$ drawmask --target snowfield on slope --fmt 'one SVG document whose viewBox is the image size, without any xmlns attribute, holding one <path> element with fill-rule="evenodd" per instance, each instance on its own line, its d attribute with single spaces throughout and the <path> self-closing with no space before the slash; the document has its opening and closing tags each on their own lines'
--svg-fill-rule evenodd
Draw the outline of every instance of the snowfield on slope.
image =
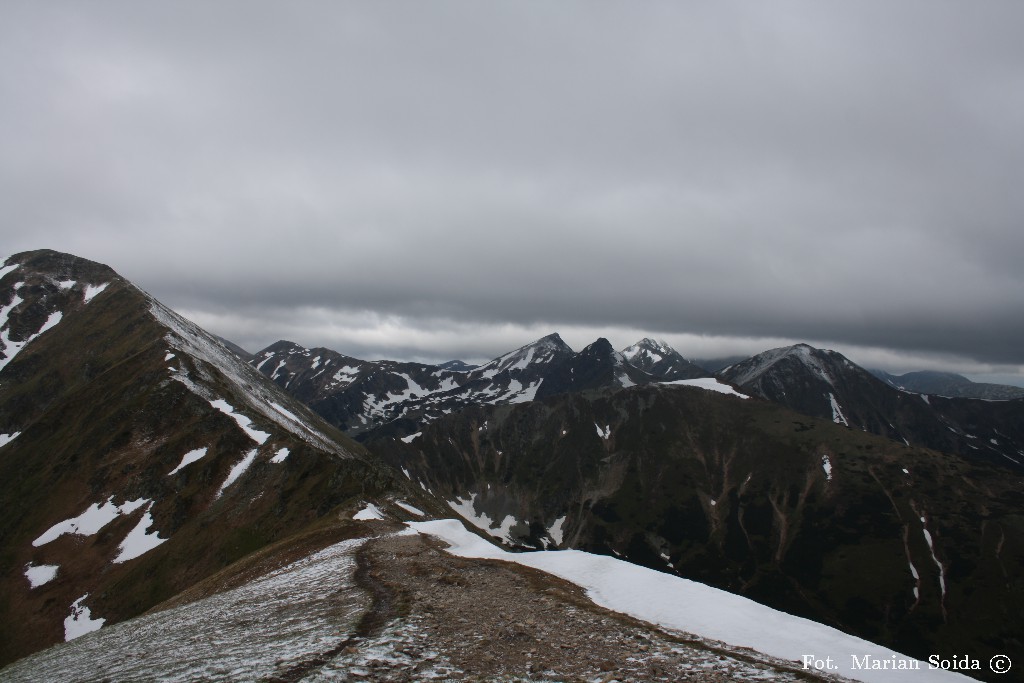
<svg viewBox="0 0 1024 683">
<path fill-rule="evenodd" d="M 927 662 L 919 662 L 920 670 L 853 670 L 850 662 L 854 656 L 888 660 L 892 657 L 909 660 L 906 656 L 824 625 L 775 610 L 743 597 L 685 579 L 635 565 L 615 558 L 571 550 L 513 553 L 497 548 L 469 531 L 457 519 L 406 523 L 418 532 L 434 536 L 450 544 L 449 552 L 462 557 L 505 560 L 536 568 L 574 583 L 585 589 L 589 598 L 599 605 L 673 630 L 682 631 L 732 646 L 747 647 L 771 656 L 800 663 L 806 654 L 822 660 L 830 656 L 839 668 L 833 673 L 869 683 L 927 683 L 973 680 L 959 674 L 942 670 L 929 670 Z"/>
<path fill-rule="evenodd" d="M 714 378 L 699 378 L 697 379 L 689 379 L 661 382 L 662 385 L 688 386 L 695 387 L 710 391 L 736 396 L 745 399 L 750 397 L 737 391 L 731 386 L 721 382 Z"/>
</svg>

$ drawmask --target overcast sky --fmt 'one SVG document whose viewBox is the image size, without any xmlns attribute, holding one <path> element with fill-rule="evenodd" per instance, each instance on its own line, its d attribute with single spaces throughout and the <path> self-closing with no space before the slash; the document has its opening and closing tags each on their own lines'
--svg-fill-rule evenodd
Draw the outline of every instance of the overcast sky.
<svg viewBox="0 0 1024 683">
<path fill-rule="evenodd" d="M 602 335 L 620 348 L 645 335 L 665 338 L 689 358 L 744 354 L 800 340 L 842 351 L 859 363 L 898 371 L 941 367 L 1024 384 L 1024 2 L 1008 1 L 690 2 L 206 2 L 3 1 L 0 13 L 0 252 L 53 247 L 105 263 L 212 331 L 255 351 L 281 337 L 366 358 L 485 359 L 556 330 L 577 350 Z"/>
</svg>

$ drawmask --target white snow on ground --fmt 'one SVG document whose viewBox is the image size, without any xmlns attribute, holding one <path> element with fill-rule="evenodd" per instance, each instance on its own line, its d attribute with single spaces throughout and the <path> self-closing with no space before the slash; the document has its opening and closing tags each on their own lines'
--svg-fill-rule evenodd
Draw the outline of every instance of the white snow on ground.
<svg viewBox="0 0 1024 683">
<path fill-rule="evenodd" d="M 74 280 L 64 280 L 62 281 L 57 281 L 56 283 L 61 289 L 68 290 L 72 289 L 78 282 Z"/>
<path fill-rule="evenodd" d="M 425 516 L 425 513 L 417 508 L 403 501 L 396 500 L 395 503 L 396 505 L 410 513 L 421 517 Z"/>
<path fill-rule="evenodd" d="M 832 393 L 829 393 L 829 397 L 831 405 L 833 422 L 849 427 L 849 423 L 843 414 L 839 405 L 836 399 Z"/>
<path fill-rule="evenodd" d="M 275 455 L 271 458 L 270 462 L 275 464 L 279 464 L 284 462 L 290 454 L 288 447 L 283 447 L 278 450 Z"/>
<path fill-rule="evenodd" d="M 603 429 L 597 424 L 595 423 L 596 432 L 600 438 L 606 440 L 610 437 L 611 433 L 610 429 L 610 425 L 606 425 Z"/>
<path fill-rule="evenodd" d="M 757 378 L 778 362 L 788 357 L 795 358 L 825 381 L 834 385 L 834 381 L 827 369 L 813 353 L 813 349 L 807 345 L 799 344 L 792 346 L 772 349 L 757 355 L 757 363 L 749 367 L 740 375 L 734 378 L 735 383 L 739 385 L 745 385 Z M 730 366 L 720 372 L 725 372 L 734 366 Z"/>
<path fill-rule="evenodd" d="M 300 418 L 293 413 L 278 404 L 278 403 L 271 401 L 270 404 L 273 408 L 286 417 L 296 422 L 301 422 Z"/>
<path fill-rule="evenodd" d="M 380 510 L 373 503 L 368 503 L 365 507 L 354 515 L 353 515 L 352 519 L 361 521 L 380 520 L 384 520 L 384 517 Z"/>
<path fill-rule="evenodd" d="M 167 352 L 165 355 L 164 361 L 167 362 L 175 358 L 177 356 L 172 352 Z"/>
<path fill-rule="evenodd" d="M 400 440 L 408 444 L 418 437 L 423 433 L 421 432 L 417 432 L 406 437 L 402 437 Z"/>
<path fill-rule="evenodd" d="M 828 456 L 824 454 L 822 456 L 822 466 L 826 476 L 827 481 L 831 481 L 832 477 L 832 465 Z"/>
<path fill-rule="evenodd" d="M 0 339 L 3 343 L 4 352 L 7 356 L 0 360 L 0 371 L 23 349 L 30 343 L 47 331 L 57 325 L 61 321 L 63 314 L 59 311 L 54 311 L 49 316 L 47 320 L 38 331 L 22 341 L 12 341 L 9 337 L 9 329 L 0 333 Z"/>
<path fill-rule="evenodd" d="M 911 573 L 915 581 L 915 585 L 913 589 L 915 600 L 919 600 L 919 590 L 920 576 L 913 563 L 908 559 L 908 562 Z"/>
<path fill-rule="evenodd" d="M 119 555 L 113 559 L 113 563 L 122 563 L 139 557 L 169 539 L 159 537 L 159 532 L 155 530 L 151 533 L 146 532 L 155 524 L 151 514 L 152 502 L 137 525 L 132 529 L 119 546 Z"/>
<path fill-rule="evenodd" d="M 476 493 L 471 493 L 469 499 L 464 499 L 460 497 L 456 497 L 456 501 L 447 501 L 449 506 L 464 519 L 487 533 L 491 533 L 492 521 L 486 513 L 476 513 L 475 506 Z"/>
<path fill-rule="evenodd" d="M 173 475 L 188 465 L 199 460 L 206 455 L 208 449 L 205 447 L 190 451 L 183 456 L 181 462 L 172 470 L 168 472 L 168 476 Z"/>
<path fill-rule="evenodd" d="M 227 477 L 215 495 L 215 499 L 219 498 L 228 487 L 244 474 L 244 473 L 252 464 L 257 454 L 257 449 L 253 449 L 246 454 L 230 471 Z"/>
<path fill-rule="evenodd" d="M 746 399 L 750 397 L 739 392 L 729 385 L 721 382 L 714 378 L 699 378 L 695 379 L 685 379 L 659 383 L 665 385 L 690 386 L 734 396 Z"/>
<path fill-rule="evenodd" d="M 471 493 L 468 499 L 457 497 L 458 502 L 447 501 L 449 506 L 466 521 L 472 524 L 486 533 L 507 543 L 514 545 L 515 541 L 511 538 L 511 529 L 519 523 L 513 515 L 507 515 L 500 524 L 494 521 L 485 513 L 476 513 L 475 506 L 476 493 Z"/>
<path fill-rule="evenodd" d="M 65 637 L 65 641 L 69 641 L 96 630 L 100 629 L 106 620 L 104 618 L 92 619 L 90 608 L 80 604 L 88 597 L 88 592 L 71 604 L 69 616 L 64 619 Z"/>
<path fill-rule="evenodd" d="M 536 382 L 524 388 L 516 390 L 519 391 L 506 400 L 509 403 L 520 403 L 532 401 L 534 400 L 538 389 L 544 379 L 541 379 Z M 512 381 L 521 387 L 521 385 L 518 381 L 514 380 Z M 512 384 L 510 381 L 510 391 Z"/>
<path fill-rule="evenodd" d="M 271 435 L 268 433 L 257 430 L 253 427 L 250 419 L 244 415 L 235 411 L 232 406 L 222 399 L 218 399 L 210 401 L 211 406 L 219 410 L 235 420 L 241 429 L 252 439 L 259 444 L 264 444 Z"/>
<path fill-rule="evenodd" d="M 2 447 L 9 443 L 15 439 L 19 436 L 21 432 L 15 432 L 11 434 L 0 434 L 0 447 Z"/>
<path fill-rule="evenodd" d="M 69 534 L 88 536 L 96 533 L 120 515 L 128 514 L 153 501 L 146 499 L 138 499 L 117 505 L 113 503 L 113 495 L 107 501 L 101 504 L 94 503 L 78 516 L 56 523 L 31 543 L 35 548 L 53 541 L 62 535 Z"/>
<path fill-rule="evenodd" d="M 30 584 L 30 587 L 34 589 L 51 581 L 57 576 L 59 569 L 59 565 L 34 565 L 30 563 L 26 566 L 24 573 Z"/>
<path fill-rule="evenodd" d="M 547 528 L 547 532 L 554 541 L 556 545 L 561 545 L 564 537 L 564 524 L 568 516 L 563 515 L 563 516 L 555 520 L 551 527 Z"/>
<path fill-rule="evenodd" d="M 110 283 L 104 283 L 99 285 L 87 285 L 84 291 L 84 303 L 88 303 L 96 296 L 103 292 Z"/>
<path fill-rule="evenodd" d="M 355 568 L 353 553 L 365 540 L 359 539 L 339 543 L 245 585 L 197 601 L 108 626 L 89 636 L 33 654 L 3 669 L 4 683 L 79 680 L 145 681 L 158 680 L 164 683 L 187 683 L 193 681 L 251 681 L 284 678 L 284 674 L 297 665 L 308 662 L 340 645 L 354 633 L 355 624 L 368 605 L 366 594 L 350 579 Z"/>
<path fill-rule="evenodd" d="M 0 327 L 6 325 L 8 321 L 10 312 L 24 301 L 17 293 L 17 291 L 24 283 L 19 282 L 13 286 L 14 294 L 10 303 L 0 308 Z"/>
<path fill-rule="evenodd" d="M 866 655 L 887 661 L 892 656 L 910 661 L 908 657 L 818 623 L 775 610 L 748 599 L 698 583 L 612 558 L 573 550 L 512 553 L 493 546 L 469 531 L 456 519 L 406 523 L 414 530 L 440 538 L 452 545 L 447 551 L 457 556 L 504 560 L 523 564 L 563 578 L 584 588 L 589 598 L 600 605 L 670 629 L 682 631 L 735 646 L 748 647 L 769 655 L 801 664 L 806 654 L 822 660 L 829 655 L 839 668 L 834 673 L 870 683 L 933 683 L 937 681 L 971 681 L 962 675 L 942 670 L 929 670 L 926 662 L 920 662 L 921 670 L 854 670 L 851 659 Z"/>
<path fill-rule="evenodd" d="M 930 405 L 930 401 L 928 395 L 922 394 L 920 394 L 920 395 L 924 402 Z"/>
<path fill-rule="evenodd" d="M 15 270 L 20 267 L 20 264 L 15 263 L 7 266 L 0 267 L 0 280 L 9 273 Z"/>
<path fill-rule="evenodd" d="M 934 545 L 933 538 L 926 525 L 926 516 L 921 516 L 920 518 L 925 539 L 930 550 L 933 561 L 939 569 L 939 579 L 942 599 L 944 600 L 946 593 L 945 571 L 944 567 L 936 555 Z"/>
</svg>

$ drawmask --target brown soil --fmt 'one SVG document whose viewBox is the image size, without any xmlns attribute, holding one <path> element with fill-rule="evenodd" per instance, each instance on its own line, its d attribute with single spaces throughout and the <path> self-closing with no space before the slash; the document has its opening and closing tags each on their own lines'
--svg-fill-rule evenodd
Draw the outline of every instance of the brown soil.
<svg viewBox="0 0 1024 683">
<path fill-rule="evenodd" d="M 535 570 L 506 562 L 464 559 L 443 552 L 442 543 L 426 536 L 385 536 L 371 540 L 358 552 L 357 582 L 372 595 L 373 606 L 363 619 L 357 637 L 330 663 L 304 680 L 418 681 L 423 680 L 586 681 L 745 681 L 758 680 L 803 681 L 836 680 L 804 671 L 794 664 L 773 660 L 758 653 L 703 642 L 684 634 L 666 632 L 639 621 L 594 605 L 577 586 Z"/>
</svg>

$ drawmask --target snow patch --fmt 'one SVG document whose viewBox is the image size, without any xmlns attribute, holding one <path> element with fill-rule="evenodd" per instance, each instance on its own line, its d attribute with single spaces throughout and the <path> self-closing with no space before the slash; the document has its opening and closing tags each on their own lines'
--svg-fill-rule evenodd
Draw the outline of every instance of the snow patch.
<svg viewBox="0 0 1024 683">
<path fill-rule="evenodd" d="M 600 438 L 606 440 L 610 437 L 611 433 L 610 429 L 610 425 L 606 425 L 603 430 L 598 424 L 595 423 L 596 432 Z"/>
<path fill-rule="evenodd" d="M 119 546 L 119 554 L 112 562 L 117 563 L 122 563 L 140 556 L 169 539 L 159 537 L 159 532 L 154 530 L 151 534 L 146 531 L 155 524 L 151 514 L 152 502 L 150 504 L 140 521 L 125 538 Z"/>
<path fill-rule="evenodd" d="M 34 565 L 30 563 L 26 566 L 24 573 L 29 582 L 32 589 L 36 588 L 50 582 L 57 576 L 59 569 L 59 565 Z"/>
<path fill-rule="evenodd" d="M 65 642 L 69 641 L 93 631 L 99 630 L 106 621 L 104 618 L 92 619 L 90 608 L 86 607 L 81 604 L 88 596 L 88 592 L 71 604 L 69 616 L 65 618 L 64 622 L 65 634 Z"/>
<path fill-rule="evenodd" d="M 87 285 L 84 291 L 84 303 L 89 303 L 94 298 L 101 293 L 108 287 L 109 283 L 104 283 L 99 285 Z"/>
<path fill-rule="evenodd" d="M 246 454 L 230 471 L 227 477 L 216 493 L 214 499 L 219 498 L 228 487 L 244 474 L 246 470 L 250 467 L 257 454 L 257 450 L 253 449 Z"/>
<path fill-rule="evenodd" d="M 568 516 L 564 515 L 563 516 L 555 520 L 553 524 L 547 530 L 548 535 L 553 539 L 556 545 L 561 545 L 564 538 L 564 525 Z"/>
<path fill-rule="evenodd" d="M 404 510 L 410 513 L 421 517 L 425 517 L 425 513 L 417 508 L 403 501 L 396 500 L 395 504 Z"/>
<path fill-rule="evenodd" d="M 519 522 L 511 515 L 507 515 L 499 525 L 495 522 L 485 513 L 477 513 L 475 507 L 476 493 L 471 493 L 467 500 L 456 496 L 456 502 L 448 500 L 448 505 L 458 514 L 467 521 L 488 534 L 510 544 L 516 544 L 510 535 L 511 528 Z"/>
<path fill-rule="evenodd" d="M 849 423 L 843 414 L 841 409 L 836 399 L 832 393 L 829 393 L 829 397 L 831 405 L 833 422 L 839 424 L 849 427 Z"/>
<path fill-rule="evenodd" d="M 365 507 L 354 515 L 351 519 L 361 521 L 380 520 L 384 520 L 384 517 L 380 510 L 373 503 L 367 503 Z"/>
<path fill-rule="evenodd" d="M 9 329 L 3 331 L 0 335 L 6 357 L 0 360 L 0 371 L 23 349 L 30 343 L 43 334 L 57 325 L 61 320 L 63 316 L 62 312 L 58 311 L 54 311 L 49 316 L 47 320 L 39 330 L 24 340 L 19 342 L 14 341 L 9 338 Z"/>
<path fill-rule="evenodd" d="M 402 438 L 400 440 L 406 443 L 409 444 L 415 439 L 420 436 L 421 436 L 422 432 L 418 432 Z"/>
<path fill-rule="evenodd" d="M 301 424 L 301 420 L 293 413 L 281 406 L 276 402 L 270 401 L 269 404 L 277 411 L 284 416 L 288 418 L 297 423 Z"/>
<path fill-rule="evenodd" d="M 209 401 L 211 406 L 224 413 L 236 421 L 240 428 L 253 440 L 259 444 L 264 444 L 271 435 L 269 433 L 260 431 L 253 428 L 251 420 L 243 414 L 236 412 L 234 408 L 223 399 Z M 271 402 L 270 403 L 276 408 L 281 409 Z"/>
<path fill-rule="evenodd" d="M 21 432 L 15 432 L 11 434 L 0 434 L 0 447 L 2 447 L 9 443 L 15 439 L 19 436 Z"/>
<path fill-rule="evenodd" d="M 138 499 L 117 505 L 113 503 L 114 499 L 112 495 L 107 501 L 101 504 L 94 503 L 78 516 L 56 523 L 31 543 L 35 548 L 49 543 L 66 534 L 89 536 L 94 534 L 121 515 L 129 514 L 153 501 L 146 499 Z"/>
<path fill-rule="evenodd" d="M 181 462 L 172 470 L 168 472 L 168 476 L 173 475 L 188 465 L 199 460 L 200 459 L 205 456 L 208 450 L 206 446 L 202 448 L 190 451 L 183 456 Z"/>
<path fill-rule="evenodd" d="M 278 464 L 282 463 L 287 459 L 290 454 L 288 447 L 283 447 L 278 450 L 275 455 L 271 458 L 270 462 L 274 464 Z"/>
<path fill-rule="evenodd" d="M 933 538 L 926 525 L 926 517 L 921 515 L 920 520 L 921 520 L 923 533 L 931 554 L 933 561 L 939 569 L 939 580 L 942 599 L 945 600 L 946 590 L 945 571 L 944 567 L 936 555 L 935 551 Z"/>
<path fill-rule="evenodd" d="M 827 454 L 822 454 L 822 467 L 825 473 L 827 481 L 831 481 L 832 477 L 832 465 L 829 458 Z"/>
<path fill-rule="evenodd" d="M 737 391 L 731 386 L 721 382 L 714 378 L 699 378 L 695 379 L 685 379 L 659 383 L 664 385 L 687 386 L 695 387 L 710 391 L 736 396 L 745 399 L 750 397 Z"/>
</svg>

